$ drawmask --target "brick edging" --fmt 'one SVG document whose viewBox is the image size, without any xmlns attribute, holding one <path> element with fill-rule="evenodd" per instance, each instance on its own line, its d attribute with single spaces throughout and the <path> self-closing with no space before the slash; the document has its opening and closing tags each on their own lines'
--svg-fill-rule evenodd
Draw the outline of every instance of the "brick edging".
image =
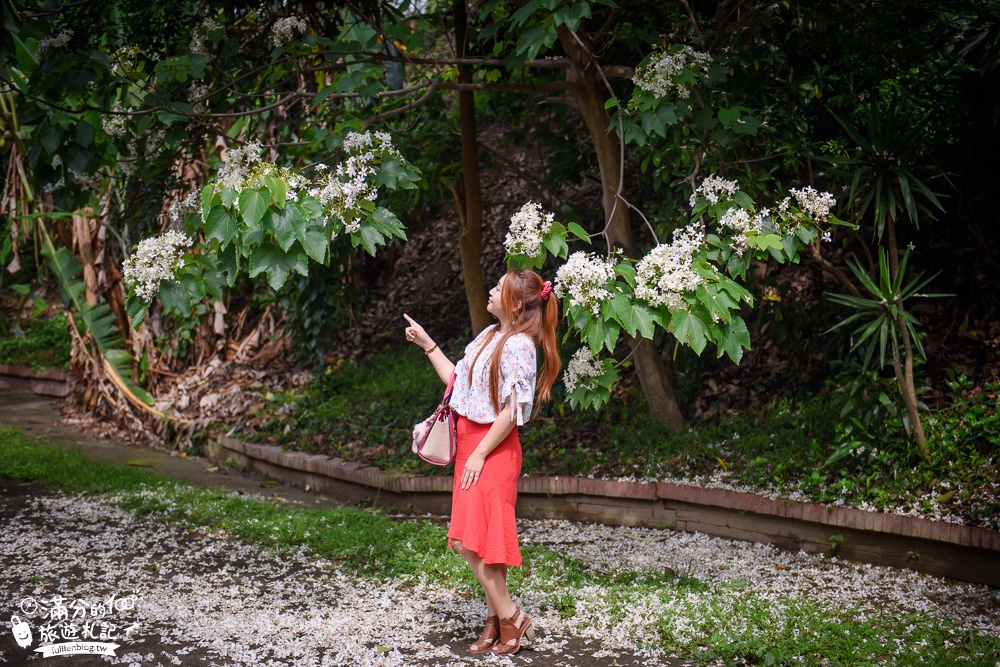
<svg viewBox="0 0 1000 667">
<path fill-rule="evenodd" d="M 0 364 L 0 387 L 5 388 L 28 390 L 38 395 L 42 395 L 62 398 L 69 395 L 71 374 L 61 369 L 47 369 L 43 371 L 36 371 L 30 367 Z"/>
<path fill-rule="evenodd" d="M 635 500 L 663 500 L 728 509 L 740 512 L 812 522 L 827 526 L 909 537 L 1000 552 L 1000 531 L 911 516 L 805 502 L 770 498 L 750 493 L 669 482 L 635 482 L 573 477 L 527 476 L 519 480 L 519 493 L 551 496 L 576 495 Z M 228 436 L 217 438 L 221 446 L 249 457 L 294 470 L 324 475 L 333 479 L 350 482 L 393 493 L 451 492 L 451 476 L 415 476 L 389 477 L 377 468 L 328 456 L 283 450 L 279 447 L 245 442 Z"/>
</svg>

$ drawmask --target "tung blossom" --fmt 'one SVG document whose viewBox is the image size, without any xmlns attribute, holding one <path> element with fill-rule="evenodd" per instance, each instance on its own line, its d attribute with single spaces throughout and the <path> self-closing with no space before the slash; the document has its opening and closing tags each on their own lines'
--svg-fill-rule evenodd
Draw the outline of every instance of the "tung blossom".
<svg viewBox="0 0 1000 667">
<path fill-rule="evenodd" d="M 343 147 L 349 156 L 331 171 L 325 174 L 316 187 L 309 190 L 309 194 L 318 200 L 328 213 L 342 220 L 348 233 L 360 232 L 361 204 L 366 201 L 376 201 L 378 194 L 378 189 L 373 177 L 376 173 L 373 165 L 376 161 L 391 158 L 402 161 L 402 157 L 392 143 L 389 133 L 377 132 L 352 133 L 344 138 Z M 325 172 L 328 168 L 323 164 L 318 170 Z"/>
<path fill-rule="evenodd" d="M 705 69 L 711 62 L 711 58 L 708 54 L 696 51 L 689 46 L 685 45 L 674 52 L 665 52 L 654 57 L 644 66 L 638 69 L 633 77 L 633 82 L 641 89 L 658 97 L 666 97 L 675 92 L 679 98 L 689 98 L 690 92 L 685 85 L 676 79 L 686 70 L 696 71 Z"/>
<path fill-rule="evenodd" d="M 590 387 L 593 380 L 604 375 L 604 369 L 589 348 L 584 347 L 577 350 L 569 362 L 563 375 L 563 381 L 568 393 L 572 393 L 577 386 Z"/>
<path fill-rule="evenodd" d="M 53 50 L 60 50 L 66 48 L 74 33 L 69 29 L 63 29 L 58 35 L 40 40 L 38 42 L 35 49 L 35 56 L 40 58 L 46 51 Z"/>
<path fill-rule="evenodd" d="M 146 239 L 139 243 L 136 252 L 125 261 L 123 268 L 124 281 L 129 288 L 134 288 L 135 294 L 148 303 L 156 296 L 161 281 L 173 279 L 175 270 L 184 267 L 183 253 L 192 243 L 190 238 L 176 231 L 171 230 L 157 237 Z"/>
<path fill-rule="evenodd" d="M 661 244 L 652 249 L 637 265 L 637 284 L 634 292 L 636 297 L 644 300 L 654 307 L 665 305 L 671 311 L 684 308 L 683 294 L 697 288 L 703 281 L 702 277 L 693 270 L 694 255 L 700 251 L 704 244 L 704 230 L 698 223 L 684 228 L 675 230 L 673 242 L 669 244 Z"/>
<path fill-rule="evenodd" d="M 557 297 L 561 299 L 568 295 L 570 306 L 579 306 L 590 310 L 596 317 L 600 312 L 601 304 L 612 295 L 607 289 L 607 284 L 615 278 L 613 261 L 606 260 L 595 254 L 575 251 L 557 271 L 553 287 Z"/>
<path fill-rule="evenodd" d="M 702 198 L 706 199 L 709 203 L 714 205 L 722 201 L 731 200 L 739 189 L 739 184 L 735 181 L 727 180 L 717 176 L 711 175 L 704 179 L 691 195 L 689 199 L 689 206 L 694 207 L 697 201 Z"/>
<path fill-rule="evenodd" d="M 542 211 L 540 204 L 530 201 L 525 204 L 511 218 L 509 230 L 505 238 L 504 245 L 509 254 L 518 254 L 533 257 L 537 255 L 541 246 L 543 236 L 551 229 L 551 225 L 554 219 L 554 214 Z"/>
<path fill-rule="evenodd" d="M 292 16 L 279 19 L 273 24 L 270 34 L 270 43 L 272 47 L 279 48 L 285 43 L 292 41 L 297 34 L 304 34 L 307 30 L 307 25 L 305 21 L 298 17 Z"/>
</svg>

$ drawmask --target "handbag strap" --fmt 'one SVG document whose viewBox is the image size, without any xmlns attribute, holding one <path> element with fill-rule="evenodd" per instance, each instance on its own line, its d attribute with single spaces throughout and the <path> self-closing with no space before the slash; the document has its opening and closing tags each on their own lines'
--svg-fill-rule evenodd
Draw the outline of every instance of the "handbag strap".
<svg viewBox="0 0 1000 667">
<path fill-rule="evenodd" d="M 449 404 L 455 381 L 457 377 L 457 373 L 454 371 L 447 385 L 444 395 L 443 400 L 443 404 Z"/>
</svg>

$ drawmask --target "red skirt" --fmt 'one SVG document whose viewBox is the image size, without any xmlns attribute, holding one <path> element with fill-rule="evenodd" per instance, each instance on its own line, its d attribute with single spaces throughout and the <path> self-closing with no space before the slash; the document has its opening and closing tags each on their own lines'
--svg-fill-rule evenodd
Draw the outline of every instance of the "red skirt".
<svg viewBox="0 0 1000 667">
<path fill-rule="evenodd" d="M 461 480 L 466 462 L 493 424 L 479 424 L 459 415 L 457 424 L 458 438 L 454 475 L 451 519 L 447 536 L 452 547 L 452 540 L 460 540 L 463 546 L 479 555 L 487 564 L 505 564 L 511 566 L 520 566 L 522 562 L 518 541 L 515 511 L 517 487 L 522 465 L 522 453 L 516 427 L 487 457 L 477 483 L 464 490 L 461 487 Z"/>
</svg>

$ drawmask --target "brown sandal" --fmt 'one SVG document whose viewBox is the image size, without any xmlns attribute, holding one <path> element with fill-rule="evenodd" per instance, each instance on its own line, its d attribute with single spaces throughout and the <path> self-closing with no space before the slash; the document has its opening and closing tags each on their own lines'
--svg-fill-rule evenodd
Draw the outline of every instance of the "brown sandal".
<svg viewBox="0 0 1000 667">
<path fill-rule="evenodd" d="M 468 647 L 468 653 L 475 654 L 490 652 L 500 639 L 500 620 L 498 616 L 494 615 L 487 618 L 481 635 L 478 640 Z"/>
<path fill-rule="evenodd" d="M 515 612 L 510 618 L 500 619 L 500 638 L 492 650 L 495 654 L 506 655 L 517 653 L 522 648 L 522 641 L 525 636 L 530 640 L 534 640 L 535 634 L 532 621 L 524 612 L 515 606 Z M 520 624 L 516 621 L 520 617 Z"/>
</svg>

